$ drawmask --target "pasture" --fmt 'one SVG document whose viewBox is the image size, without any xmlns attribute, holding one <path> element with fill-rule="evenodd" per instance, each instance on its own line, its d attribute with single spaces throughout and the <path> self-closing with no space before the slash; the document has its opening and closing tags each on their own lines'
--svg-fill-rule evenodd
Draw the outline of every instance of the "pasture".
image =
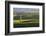
<svg viewBox="0 0 46 36">
<path fill-rule="evenodd" d="M 13 20 L 14 28 L 16 27 L 20 28 L 18 27 L 39 27 L 39 14 L 37 13 L 27 13 L 25 14 L 17 15 L 13 17 Z"/>
</svg>

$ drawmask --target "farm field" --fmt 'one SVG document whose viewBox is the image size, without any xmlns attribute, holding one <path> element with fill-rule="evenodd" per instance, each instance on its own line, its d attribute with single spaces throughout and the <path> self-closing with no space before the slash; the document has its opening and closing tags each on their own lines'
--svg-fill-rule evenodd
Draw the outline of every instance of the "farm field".
<svg viewBox="0 0 46 36">
<path fill-rule="evenodd" d="M 35 20 L 16 20 L 14 21 L 14 27 L 38 27 L 39 25 L 38 21 L 37 21 L 38 19 L 35 19 Z M 37 20 L 35 21 L 35 20 Z"/>
<path fill-rule="evenodd" d="M 35 13 L 26 13 L 24 14 L 20 14 L 23 16 L 20 16 L 16 15 L 18 16 L 14 16 L 14 22 L 13 20 L 14 25 L 14 29 L 16 27 L 39 27 L 39 16 L 37 12 L 37 14 Z M 32 14 L 33 14 L 33 15 L 32 16 Z"/>
</svg>

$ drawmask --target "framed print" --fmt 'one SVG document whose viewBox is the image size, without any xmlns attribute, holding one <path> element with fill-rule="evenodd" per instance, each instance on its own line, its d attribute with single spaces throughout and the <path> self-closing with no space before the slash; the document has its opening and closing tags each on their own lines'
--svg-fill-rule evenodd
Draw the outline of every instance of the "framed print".
<svg viewBox="0 0 46 36">
<path fill-rule="evenodd" d="M 12 1 L 5 1 L 5 35 L 10 35 L 23 34 L 28 34 L 33 33 L 31 34 L 36 33 L 44 33 L 44 15 L 45 17 L 44 13 L 44 9 L 45 11 L 44 7 L 44 3 L 40 3 L 32 2 L 24 2 Z"/>
</svg>

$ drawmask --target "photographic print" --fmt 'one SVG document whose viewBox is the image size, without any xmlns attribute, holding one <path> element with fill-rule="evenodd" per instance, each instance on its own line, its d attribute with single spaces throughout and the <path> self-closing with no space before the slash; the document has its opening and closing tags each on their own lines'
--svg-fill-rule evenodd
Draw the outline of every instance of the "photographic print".
<svg viewBox="0 0 46 36">
<path fill-rule="evenodd" d="M 21 2 L 13 1 L 15 2 L 11 1 L 5 1 L 5 35 L 10 35 L 23 34 L 28 34 L 33 33 L 31 34 L 36 33 L 44 33 L 44 3 L 38 3 L 34 2 L 36 3 L 32 2 Z"/>
<path fill-rule="evenodd" d="M 13 26 L 14 28 L 19 27 L 17 28 L 22 27 L 39 27 L 39 8 L 13 8 Z"/>
</svg>

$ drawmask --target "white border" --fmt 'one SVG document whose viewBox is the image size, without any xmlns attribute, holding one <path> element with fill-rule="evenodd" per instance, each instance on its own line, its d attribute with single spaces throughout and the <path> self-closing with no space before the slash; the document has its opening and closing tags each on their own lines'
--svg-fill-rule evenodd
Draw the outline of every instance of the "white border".
<svg viewBox="0 0 46 36">
<path fill-rule="evenodd" d="M 42 6 L 38 6 L 32 5 L 24 5 L 14 4 L 10 4 L 10 32 L 15 32 L 26 31 L 37 31 L 42 30 Z M 21 28 L 13 28 L 13 8 L 39 8 L 39 21 L 40 27 L 33 27 Z"/>
</svg>

